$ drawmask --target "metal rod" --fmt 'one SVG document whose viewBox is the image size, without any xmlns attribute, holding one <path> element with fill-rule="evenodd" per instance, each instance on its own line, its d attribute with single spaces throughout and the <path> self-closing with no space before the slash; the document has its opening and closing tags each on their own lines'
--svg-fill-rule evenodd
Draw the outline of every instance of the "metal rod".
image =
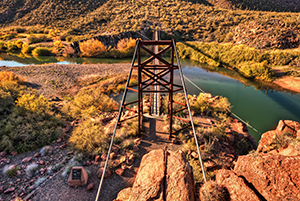
<svg viewBox="0 0 300 201">
<path fill-rule="evenodd" d="M 127 87 L 128 87 L 132 72 L 132 68 L 134 64 L 135 58 L 136 58 L 137 48 L 139 45 L 139 41 L 138 39 L 136 46 L 132 62 L 131 67 L 128 78 L 125 89 L 123 95 L 121 104 L 119 110 L 119 112 L 116 124 L 114 130 L 112 138 L 109 149 L 107 156 L 107 157 L 104 168 L 101 178 L 97 193 L 95 201 L 98 201 L 102 186 L 104 180 L 104 176 L 107 168 L 108 162 L 112 147 L 116 132 L 118 125 L 119 120 L 120 120 L 123 107 L 121 106 L 124 104 L 126 97 L 127 91 Z"/>
<path fill-rule="evenodd" d="M 186 104 L 185 103 L 181 103 L 173 100 L 174 103 L 184 106 L 186 106 Z"/>
<path fill-rule="evenodd" d="M 173 117 L 182 121 L 189 123 L 190 121 L 191 120 L 187 120 L 183 118 L 173 115 Z"/>
<path fill-rule="evenodd" d="M 177 53 L 175 41 L 173 39 L 173 44 L 175 52 L 177 63 L 179 70 L 180 78 L 182 83 L 185 96 L 189 112 L 189 114 L 193 131 L 193 132 L 198 153 L 201 166 L 204 179 L 205 182 L 207 182 L 207 181 L 204 168 L 203 162 L 202 160 L 197 137 L 195 130 L 195 125 L 194 127 L 193 119 L 191 113 L 189 102 L 187 95 L 186 87 L 185 84 L 181 67 L 179 60 L 178 54 Z"/>
</svg>

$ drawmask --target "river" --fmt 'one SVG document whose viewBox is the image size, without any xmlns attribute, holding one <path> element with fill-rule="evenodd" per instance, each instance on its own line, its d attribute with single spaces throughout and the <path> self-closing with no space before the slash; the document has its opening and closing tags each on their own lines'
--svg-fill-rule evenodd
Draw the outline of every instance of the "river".
<svg viewBox="0 0 300 201">
<path fill-rule="evenodd" d="M 249 128 L 250 134 L 254 136 L 257 142 L 260 138 L 260 134 L 275 128 L 280 119 L 292 120 L 300 122 L 300 95 L 286 91 L 281 91 L 266 84 L 248 80 L 242 77 L 233 71 L 227 69 L 223 69 L 215 72 L 207 66 L 188 60 L 181 60 L 181 63 L 183 74 L 203 90 L 214 95 L 219 95 L 227 97 L 232 106 L 232 112 L 233 112 L 260 132 L 258 133 Z M 0 66 L 18 66 L 31 65 L 45 63 L 58 63 L 62 64 L 75 63 L 111 63 L 130 62 L 131 59 L 124 59 L 120 60 L 116 59 L 103 59 L 71 58 L 65 58 L 45 57 L 37 62 L 20 58 L 14 60 L 12 56 L 0 55 Z M 201 91 L 187 81 L 186 82 L 188 94 L 199 94 Z M 175 74 L 176 75 L 175 82 L 180 83 L 178 70 Z M 130 93 L 128 98 L 131 99 L 130 95 L 134 93 Z"/>
</svg>

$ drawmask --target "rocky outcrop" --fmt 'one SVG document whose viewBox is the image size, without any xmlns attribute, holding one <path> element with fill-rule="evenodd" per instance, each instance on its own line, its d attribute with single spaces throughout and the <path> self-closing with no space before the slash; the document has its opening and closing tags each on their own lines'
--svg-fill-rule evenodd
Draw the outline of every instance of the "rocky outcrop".
<svg viewBox="0 0 300 201">
<path fill-rule="evenodd" d="M 235 166 L 234 171 L 236 174 L 243 178 L 257 190 L 259 196 L 263 197 L 266 200 L 300 200 L 300 174 L 298 170 L 300 165 L 300 150 L 299 137 L 300 125 L 298 122 L 287 120 L 280 120 L 276 129 L 276 130 L 269 131 L 263 134 L 258 146 L 257 152 L 239 157 Z"/>
<path fill-rule="evenodd" d="M 298 171 L 300 164 L 300 144 L 299 140 L 300 136 L 300 125 L 298 122 L 287 120 L 280 120 L 276 129 L 263 134 L 256 151 L 243 156 L 239 156 L 235 164 L 234 171 L 225 169 L 219 170 L 216 176 L 216 183 L 226 188 L 230 195 L 230 200 L 270 200 L 274 201 L 289 200 L 300 200 L 300 172 Z"/>
<path fill-rule="evenodd" d="M 193 177 L 192 169 L 188 164 L 183 152 L 178 151 L 176 152 L 168 152 L 160 149 L 158 150 L 154 150 L 145 155 L 142 160 L 134 183 L 132 187 L 124 189 L 120 191 L 116 200 L 117 201 L 123 201 L 127 200 L 131 201 L 146 200 L 179 200 L 184 201 L 195 200 L 195 187 Z"/>
<path fill-rule="evenodd" d="M 221 185 L 226 187 L 229 193 L 231 201 L 246 201 L 244 200 L 251 201 L 260 201 L 260 200 L 253 190 L 250 188 L 242 178 L 237 176 L 233 171 L 224 169 L 220 169 L 222 170 L 219 170 L 217 175 L 216 178 L 216 182 Z"/>
<path fill-rule="evenodd" d="M 286 142 L 288 137 L 289 138 L 300 138 L 300 123 L 294 121 L 288 120 L 280 120 L 276 129 L 276 130 L 269 131 L 263 134 L 262 134 L 257 150 L 259 152 L 268 152 L 277 149 L 279 153 L 279 151 L 288 147 L 289 142 Z"/>
<path fill-rule="evenodd" d="M 288 200 L 300 200 L 300 172 L 298 171 L 300 164 L 300 156 L 286 156 L 271 154 L 259 154 L 255 156 L 250 154 L 248 155 L 239 157 L 238 161 L 234 169 L 237 175 L 243 176 L 248 182 L 252 184 L 257 191 L 267 200 L 277 201 Z"/>
</svg>

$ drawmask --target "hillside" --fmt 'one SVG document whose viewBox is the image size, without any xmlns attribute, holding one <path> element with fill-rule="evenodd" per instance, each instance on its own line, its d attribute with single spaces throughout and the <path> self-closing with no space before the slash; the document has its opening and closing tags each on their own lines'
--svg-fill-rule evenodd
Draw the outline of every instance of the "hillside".
<svg viewBox="0 0 300 201">
<path fill-rule="evenodd" d="M 78 35 L 112 33 L 117 33 L 127 31 L 135 31 L 144 30 L 150 28 L 161 27 L 168 34 L 176 35 L 177 39 L 194 40 L 226 42 L 232 41 L 235 28 L 239 25 L 249 24 L 254 21 L 267 21 L 275 18 L 287 26 L 293 29 L 299 29 L 299 13 L 282 13 L 241 10 L 234 8 L 251 8 L 246 1 L 212 0 L 205 1 L 205 0 L 198 1 L 194 0 L 189 1 L 185 0 L 138 0 L 134 1 L 114 0 L 103 1 L 75 0 L 51 0 L 41 1 L 23 0 L 21 4 L 17 0 L 11 1 L 5 0 L 0 5 L 0 26 L 7 28 L 14 26 L 25 28 L 23 26 L 34 26 L 35 32 L 42 32 L 46 29 L 55 27 L 62 31 L 62 36 L 73 35 Z M 290 3 L 283 3 L 280 5 L 297 5 L 285 10 L 294 11 L 299 11 L 298 0 L 295 0 Z M 274 6 L 279 4 L 278 0 L 273 4 L 260 4 Z M 277 10 L 271 8 L 268 10 Z M 262 6 L 263 10 L 267 10 Z"/>
</svg>

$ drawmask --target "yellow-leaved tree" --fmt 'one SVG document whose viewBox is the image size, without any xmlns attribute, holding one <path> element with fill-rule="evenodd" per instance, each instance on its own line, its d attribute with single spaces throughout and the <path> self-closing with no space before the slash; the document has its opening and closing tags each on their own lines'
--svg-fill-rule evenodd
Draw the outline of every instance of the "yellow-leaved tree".
<svg viewBox="0 0 300 201">
<path fill-rule="evenodd" d="M 81 52 L 81 55 L 87 57 L 98 57 L 102 55 L 103 53 L 107 52 L 107 50 L 105 46 L 104 46 L 102 42 L 94 39 L 89 39 L 91 40 L 84 41 L 79 43 L 79 47 Z"/>
</svg>

